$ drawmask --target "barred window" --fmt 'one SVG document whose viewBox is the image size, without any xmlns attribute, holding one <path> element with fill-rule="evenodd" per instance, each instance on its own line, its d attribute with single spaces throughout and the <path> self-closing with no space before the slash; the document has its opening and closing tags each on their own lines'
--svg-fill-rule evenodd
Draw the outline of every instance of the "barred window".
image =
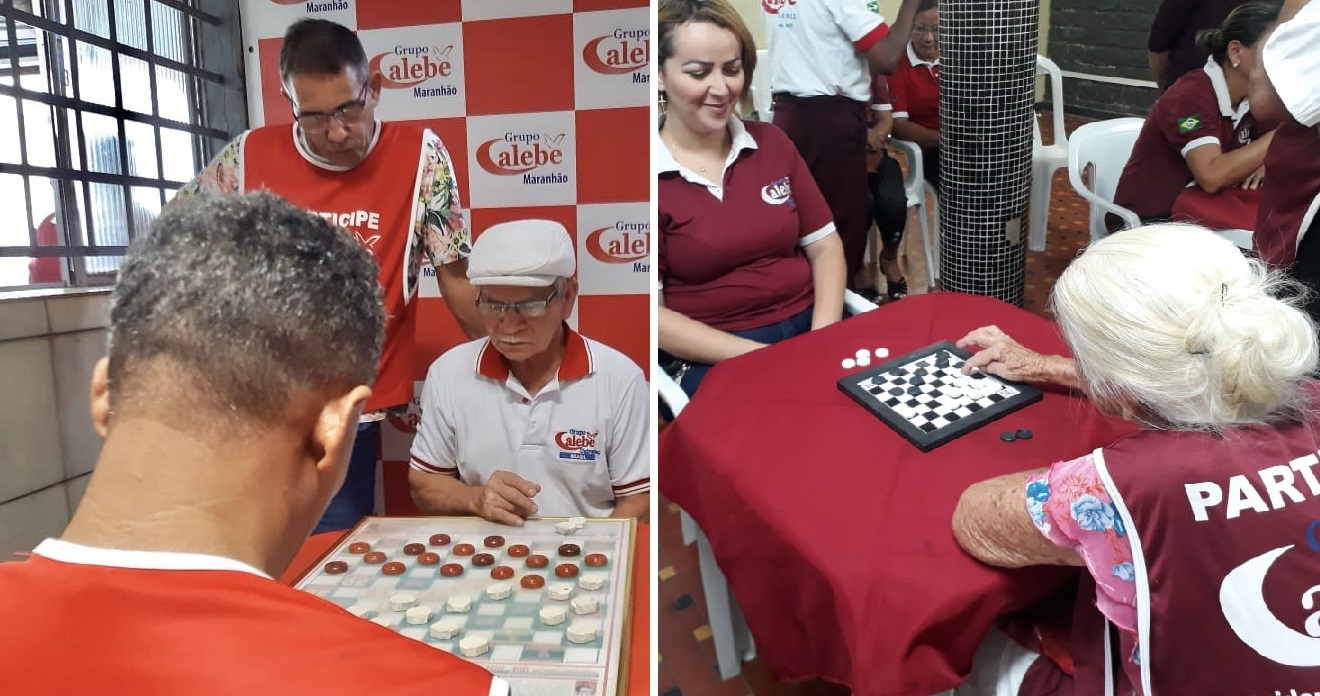
<svg viewBox="0 0 1320 696">
<path fill-rule="evenodd" d="M 4 0 L 0 2 L 0 287 L 35 285 L 93 285 L 111 283 L 126 245 L 150 224 L 167 200 L 246 124 L 237 3 L 226 0 Z"/>
</svg>

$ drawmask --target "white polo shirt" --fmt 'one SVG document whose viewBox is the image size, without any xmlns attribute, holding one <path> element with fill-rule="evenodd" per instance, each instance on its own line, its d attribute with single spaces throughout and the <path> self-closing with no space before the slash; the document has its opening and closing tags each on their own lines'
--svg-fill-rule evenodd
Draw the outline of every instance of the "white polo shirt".
<svg viewBox="0 0 1320 696">
<path fill-rule="evenodd" d="M 542 517 L 607 517 L 614 511 L 616 497 L 649 492 L 649 440 L 652 424 L 649 414 L 649 387 L 639 366 L 617 350 L 568 330 L 564 356 L 558 374 L 533 398 L 510 372 L 503 358 L 485 338 L 460 345 L 446 352 L 430 366 L 421 397 L 421 417 L 411 451 L 411 467 L 419 471 L 459 477 L 467 485 L 483 485 L 495 470 L 508 470 L 542 487 L 535 499 Z"/>
<path fill-rule="evenodd" d="M 1266 42 L 1259 54 L 1265 70 L 1283 104 L 1296 120 L 1303 125 L 1310 127 L 1320 123 L 1320 91 L 1315 88 L 1315 75 L 1320 66 L 1320 49 L 1316 40 L 1320 33 L 1320 3 L 1309 2 L 1290 20 L 1279 25 Z"/>
<path fill-rule="evenodd" d="M 841 95 L 860 102 L 870 102 L 870 68 L 864 52 L 888 35 L 889 29 L 882 16 L 873 10 L 867 0 L 762 0 L 770 63 L 772 93 L 785 92 L 801 97 Z"/>
</svg>

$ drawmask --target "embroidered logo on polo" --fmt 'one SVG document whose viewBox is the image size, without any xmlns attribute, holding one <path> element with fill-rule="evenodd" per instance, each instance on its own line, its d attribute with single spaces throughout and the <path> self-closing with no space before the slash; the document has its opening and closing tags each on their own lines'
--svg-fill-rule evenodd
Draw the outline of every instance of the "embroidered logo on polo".
<svg viewBox="0 0 1320 696">
<path fill-rule="evenodd" d="M 1183 134 L 1193 132 L 1200 129 L 1202 125 L 1202 121 L 1199 114 L 1192 115 L 1183 117 L 1178 120 L 1178 133 Z"/>
<path fill-rule="evenodd" d="M 761 191 L 761 196 L 764 201 L 769 204 L 776 205 L 787 203 L 792 204 L 792 192 L 789 178 L 785 177 L 767 184 Z"/>
<path fill-rule="evenodd" d="M 559 448 L 558 458 L 567 460 L 594 461 L 598 459 L 600 453 L 596 446 L 597 432 L 575 429 L 557 432 L 554 438 L 555 445 Z"/>
<path fill-rule="evenodd" d="M 765 12 L 772 14 L 778 14 L 783 7 L 795 5 L 797 4 L 796 0 L 762 0 L 762 5 Z"/>
</svg>

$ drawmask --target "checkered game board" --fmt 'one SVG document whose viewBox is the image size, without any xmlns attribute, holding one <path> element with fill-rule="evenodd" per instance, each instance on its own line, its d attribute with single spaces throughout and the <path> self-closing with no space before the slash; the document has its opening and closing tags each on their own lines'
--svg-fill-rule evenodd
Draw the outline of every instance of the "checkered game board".
<svg viewBox="0 0 1320 696">
<path fill-rule="evenodd" d="M 516 529 L 472 517 L 367 517 L 293 586 L 336 603 L 365 620 L 373 621 L 440 650 L 460 655 L 463 637 L 485 637 L 487 646 L 477 655 L 463 655 L 510 682 L 512 692 L 524 696 L 622 696 L 627 686 L 626 650 L 632 607 L 632 557 L 636 527 L 633 520 L 589 519 L 578 529 L 565 534 L 554 519 L 532 519 Z M 593 625 L 598 633 L 589 640 L 572 640 L 565 631 L 578 622 Z M 558 605 L 567 616 L 550 625 L 540 609 Z M 428 609 L 414 622 L 399 602 Z M 501 572 L 510 590 L 496 596 L 490 592 Z M 444 621 L 456 622 L 458 627 L 437 635 L 437 628 Z M 589 590 L 584 580 L 592 575 L 596 578 Z M 458 597 L 468 601 L 457 607 L 452 602 Z"/>
<path fill-rule="evenodd" d="M 924 453 L 1042 399 L 1042 391 L 1030 385 L 1012 382 L 979 372 L 969 375 L 961 375 L 962 365 L 972 354 L 947 341 L 943 341 L 838 380 L 840 389 Z"/>
</svg>

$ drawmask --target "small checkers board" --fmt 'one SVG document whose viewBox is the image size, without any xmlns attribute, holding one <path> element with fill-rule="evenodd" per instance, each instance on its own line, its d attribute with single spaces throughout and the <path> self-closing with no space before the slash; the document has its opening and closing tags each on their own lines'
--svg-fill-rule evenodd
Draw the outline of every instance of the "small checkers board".
<svg viewBox="0 0 1320 696">
<path fill-rule="evenodd" d="M 366 517 L 294 584 L 294 588 L 325 598 L 365 620 L 374 621 L 408 637 L 472 661 L 509 682 L 512 693 L 534 696 L 619 696 L 626 691 L 629 632 L 632 609 L 632 565 L 636 528 L 632 519 L 585 519 L 569 533 L 558 531 L 558 519 L 530 519 L 520 528 L 468 517 Z M 480 654 L 463 653 L 464 638 L 481 643 Z M 570 630 L 575 624 L 594 629 L 589 638 Z M 563 612 L 548 624 L 546 609 Z M 489 592 L 497 582 L 506 585 L 500 593 Z M 423 607 L 418 616 L 409 616 L 408 611 Z"/>
<path fill-rule="evenodd" d="M 923 452 L 927 452 L 965 434 L 1040 400 L 1043 393 L 1034 386 L 1008 381 L 983 373 L 962 376 L 960 369 L 971 354 L 948 341 L 943 341 L 838 380 L 839 389 L 876 416 Z"/>
</svg>

